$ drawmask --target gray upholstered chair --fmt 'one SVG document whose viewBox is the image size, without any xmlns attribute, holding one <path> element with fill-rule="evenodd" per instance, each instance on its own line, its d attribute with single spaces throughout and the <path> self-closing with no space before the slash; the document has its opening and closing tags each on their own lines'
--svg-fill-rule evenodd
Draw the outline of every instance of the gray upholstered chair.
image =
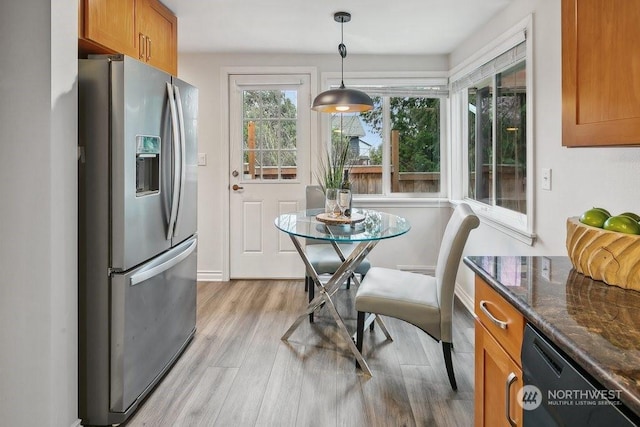
<svg viewBox="0 0 640 427">
<path fill-rule="evenodd" d="M 330 243 L 322 240 L 306 239 L 306 253 L 309 260 L 318 275 L 327 274 L 333 274 L 342 263 L 342 261 Z M 324 208 L 325 204 L 325 196 L 320 186 L 312 185 L 306 186 L 306 208 L 311 209 Z M 315 289 L 313 281 L 309 275 L 305 273 L 305 290 L 309 292 L 309 301 L 312 301 L 315 296 Z M 366 257 L 354 272 L 364 277 L 371 266 L 370 262 Z M 349 256 L 356 245 L 350 244 L 340 244 L 339 246 L 345 257 Z M 350 285 L 350 277 L 347 281 L 347 289 Z M 313 320 L 312 314 L 309 319 Z"/>
<path fill-rule="evenodd" d="M 479 220 L 468 205 L 463 203 L 457 206 L 446 227 L 440 249 L 434 276 L 420 274 L 392 269 L 375 267 L 370 269 L 358 289 L 355 300 L 355 307 L 358 312 L 356 346 L 362 352 L 362 347 L 366 313 L 389 316 L 405 321 L 418 327 L 437 341 L 442 342 L 446 370 L 453 390 L 457 389 L 451 358 L 452 336 L 452 320 L 455 282 L 464 246 L 471 230 L 479 226 Z M 390 337 L 385 329 L 385 334 Z"/>
</svg>

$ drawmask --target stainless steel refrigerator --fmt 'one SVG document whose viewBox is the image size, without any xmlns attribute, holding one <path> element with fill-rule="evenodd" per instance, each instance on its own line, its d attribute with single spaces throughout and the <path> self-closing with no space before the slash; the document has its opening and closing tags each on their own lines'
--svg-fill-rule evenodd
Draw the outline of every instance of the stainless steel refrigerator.
<svg viewBox="0 0 640 427">
<path fill-rule="evenodd" d="M 79 60 L 79 67 L 79 308 L 79 414 L 84 425 L 111 425 L 125 421 L 179 357 L 195 333 L 196 299 L 196 230 L 198 90 L 160 70 L 128 57 L 112 56 Z"/>
</svg>

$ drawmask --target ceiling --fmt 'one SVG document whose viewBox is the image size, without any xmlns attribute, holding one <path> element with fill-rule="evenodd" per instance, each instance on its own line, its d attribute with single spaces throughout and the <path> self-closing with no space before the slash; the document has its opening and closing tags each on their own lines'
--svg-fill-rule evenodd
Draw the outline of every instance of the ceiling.
<svg viewBox="0 0 640 427">
<path fill-rule="evenodd" d="M 178 51 L 183 52 L 324 54 L 337 53 L 337 46 L 340 41 L 340 24 L 334 21 L 333 16 L 336 11 L 345 11 L 352 14 L 352 21 L 344 24 L 344 42 L 350 54 L 448 54 L 498 12 L 514 0 L 399 0 L 392 2 L 385 0 L 272 0 L 162 0 L 178 17 Z"/>
</svg>

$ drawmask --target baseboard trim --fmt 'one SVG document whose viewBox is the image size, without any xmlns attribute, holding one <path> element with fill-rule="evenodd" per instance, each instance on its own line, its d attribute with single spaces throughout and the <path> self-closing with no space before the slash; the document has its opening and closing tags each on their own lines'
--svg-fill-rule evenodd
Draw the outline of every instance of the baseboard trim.
<svg viewBox="0 0 640 427">
<path fill-rule="evenodd" d="M 473 314 L 474 308 L 474 299 L 459 286 L 456 286 L 454 293 L 469 312 Z M 423 274 L 433 275 L 435 271 L 435 267 L 431 266 L 417 265 L 398 265 L 398 270 L 407 271 Z M 221 271 L 197 271 L 197 281 L 223 281 L 223 275 Z M 75 424 L 70 427 L 75 427 L 80 424 Z"/>
<path fill-rule="evenodd" d="M 474 299 L 467 293 L 459 286 L 459 285 L 455 287 L 454 295 L 457 296 L 460 301 L 471 314 L 475 313 L 474 312 Z"/>
<path fill-rule="evenodd" d="M 202 270 L 204 271 L 198 271 L 197 274 L 197 281 L 223 281 L 223 275 L 221 271 L 208 271 Z"/>
</svg>

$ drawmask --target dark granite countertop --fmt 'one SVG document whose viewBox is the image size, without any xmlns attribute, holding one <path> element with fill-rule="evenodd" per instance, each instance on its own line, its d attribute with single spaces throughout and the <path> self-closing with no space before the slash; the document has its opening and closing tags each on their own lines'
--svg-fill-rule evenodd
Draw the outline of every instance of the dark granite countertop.
<svg viewBox="0 0 640 427">
<path fill-rule="evenodd" d="M 538 329 L 587 372 L 609 390 L 621 390 L 620 399 L 631 410 L 640 416 L 640 291 L 627 290 L 596 281 L 575 271 L 568 257 L 553 257 L 473 256 L 464 258 L 464 263 L 522 312 L 527 321 Z"/>
</svg>

